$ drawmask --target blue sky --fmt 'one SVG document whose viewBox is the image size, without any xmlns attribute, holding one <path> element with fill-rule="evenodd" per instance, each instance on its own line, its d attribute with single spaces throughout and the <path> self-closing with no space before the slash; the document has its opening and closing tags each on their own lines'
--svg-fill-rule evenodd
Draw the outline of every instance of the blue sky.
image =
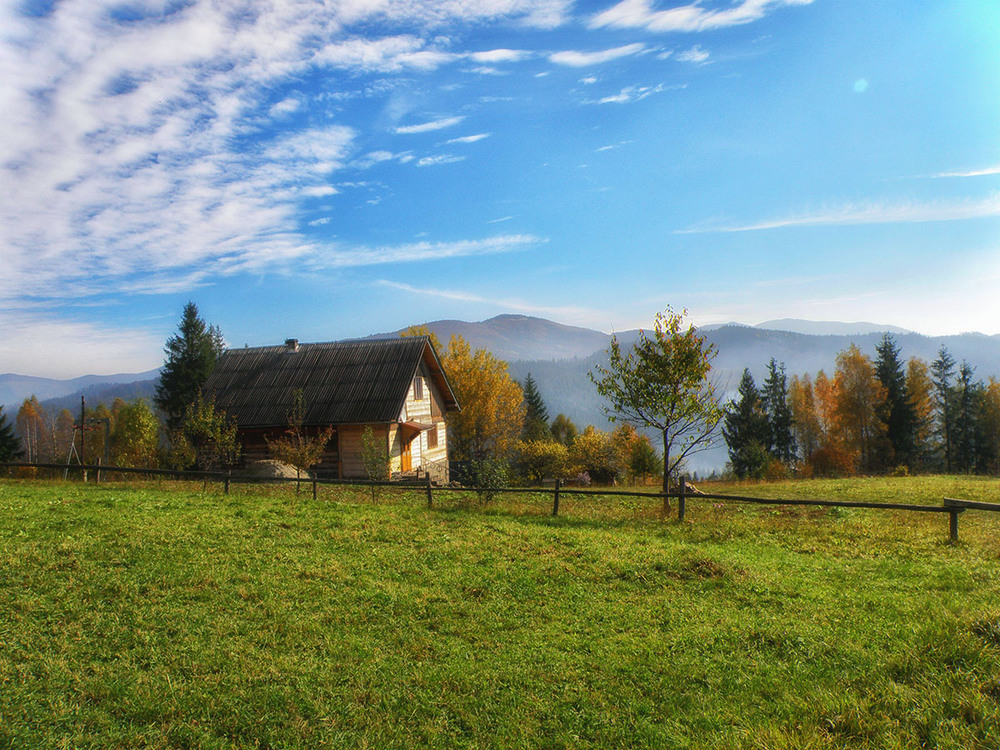
<svg viewBox="0 0 1000 750">
<path fill-rule="evenodd" d="M 0 0 L 0 249 L 5 277 L 0 287 L 0 371 L 58 377 L 151 369 L 162 362 L 162 346 L 190 298 L 234 346 L 349 338 L 441 318 L 479 320 L 503 313 L 522 313 L 609 331 L 647 325 L 658 310 L 687 308 L 696 324 L 792 318 L 886 322 L 931 334 L 1000 330 L 1000 6 L 993 0 L 622 0 L 276 0 L 268 3 L 231 0 Z"/>
</svg>

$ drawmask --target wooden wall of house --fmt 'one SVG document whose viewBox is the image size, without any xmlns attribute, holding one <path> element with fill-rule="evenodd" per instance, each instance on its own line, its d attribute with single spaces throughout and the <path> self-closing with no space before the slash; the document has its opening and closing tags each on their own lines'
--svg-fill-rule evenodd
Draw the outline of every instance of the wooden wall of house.
<svg viewBox="0 0 1000 750">
<path fill-rule="evenodd" d="M 273 459 L 267 444 L 268 439 L 272 440 L 276 439 L 284 434 L 285 428 L 272 428 L 270 429 L 255 429 L 239 430 L 238 435 L 241 445 L 242 456 L 244 464 L 248 462 Z M 340 454 L 338 447 L 338 434 L 335 430 L 325 449 L 323 458 L 317 470 L 317 474 L 326 477 L 338 477 Z"/>
<path fill-rule="evenodd" d="M 340 476 L 345 479 L 368 479 L 366 470 L 361 459 L 363 425 L 345 425 L 338 428 L 340 439 Z M 372 425 L 373 433 L 388 444 L 388 430 L 387 425 Z"/>
<path fill-rule="evenodd" d="M 421 363 L 418 377 L 422 378 L 422 397 L 417 399 L 415 379 L 411 382 L 400 420 L 435 425 L 431 430 L 424 430 L 411 442 L 412 467 L 431 474 L 436 481 L 448 482 L 447 442 L 444 403 L 441 393 L 425 365 Z M 400 471 L 401 442 L 397 436 L 392 443 L 394 471 Z M 432 431 L 436 433 L 437 445 L 431 448 Z"/>
</svg>

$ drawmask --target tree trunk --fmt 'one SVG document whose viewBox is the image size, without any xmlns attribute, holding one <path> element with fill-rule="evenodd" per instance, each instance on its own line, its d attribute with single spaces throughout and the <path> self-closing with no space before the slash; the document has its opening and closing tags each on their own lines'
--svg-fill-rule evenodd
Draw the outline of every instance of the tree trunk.
<svg viewBox="0 0 1000 750">
<path fill-rule="evenodd" d="M 662 433 L 663 443 L 663 473 L 662 480 L 663 506 L 663 513 L 665 517 L 670 511 L 670 501 L 668 496 L 669 488 L 670 459 L 669 452 L 669 434 L 668 429 L 664 428 Z"/>
</svg>

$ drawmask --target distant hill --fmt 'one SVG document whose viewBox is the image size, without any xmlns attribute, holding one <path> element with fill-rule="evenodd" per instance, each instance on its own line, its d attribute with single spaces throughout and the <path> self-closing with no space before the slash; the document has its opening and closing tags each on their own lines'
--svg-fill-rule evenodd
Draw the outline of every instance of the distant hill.
<svg viewBox="0 0 1000 750">
<path fill-rule="evenodd" d="M 914 332 L 895 326 L 864 322 L 854 322 L 850 323 L 823 321 L 813 321 L 787 318 L 768 321 L 752 326 L 756 328 L 814 335 L 848 335 L 881 334 L 886 332 L 894 334 L 908 334 Z"/>
<path fill-rule="evenodd" d="M 67 396 L 74 396 L 78 404 L 81 391 L 97 386 L 109 386 L 113 384 L 126 384 L 146 380 L 155 380 L 159 375 L 159 369 L 154 369 L 146 372 L 129 374 L 122 373 L 104 376 L 90 375 L 64 380 L 27 376 L 10 373 L 0 375 L 0 404 L 5 405 L 5 410 L 16 413 L 24 399 L 34 395 L 41 401 Z"/>
<path fill-rule="evenodd" d="M 562 359 L 588 356 L 597 350 L 606 348 L 610 335 L 596 330 L 560 324 L 542 318 L 520 315 L 502 315 L 479 322 L 469 322 L 454 320 L 441 320 L 423 323 L 446 347 L 452 334 L 461 335 L 473 349 L 484 348 L 503 360 L 526 359 Z M 377 334 L 377 338 L 399 335 L 404 329 L 391 333 Z"/>
<path fill-rule="evenodd" d="M 126 401 L 132 401 L 139 398 L 144 398 L 152 404 L 158 382 L 157 378 L 124 383 L 102 384 L 93 385 L 69 395 L 41 401 L 41 405 L 48 415 L 58 414 L 63 408 L 68 409 L 75 414 L 79 412 L 81 396 L 86 399 L 88 407 L 93 407 L 101 403 L 110 407 L 117 398 L 121 398 Z"/>
</svg>

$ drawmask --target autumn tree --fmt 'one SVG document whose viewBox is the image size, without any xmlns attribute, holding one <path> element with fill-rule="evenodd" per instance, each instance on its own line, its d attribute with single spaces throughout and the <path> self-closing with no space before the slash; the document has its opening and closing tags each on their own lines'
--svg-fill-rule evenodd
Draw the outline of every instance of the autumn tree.
<svg viewBox="0 0 1000 750">
<path fill-rule="evenodd" d="M 114 427 L 111 437 L 113 463 L 118 466 L 136 468 L 155 468 L 158 462 L 159 450 L 160 423 L 146 399 L 139 398 L 129 403 L 119 398 L 113 403 L 111 411 L 114 416 Z"/>
<path fill-rule="evenodd" d="M 214 402 L 210 399 L 205 399 L 199 391 L 194 400 L 187 408 L 179 429 L 171 446 L 171 461 L 182 469 L 192 466 L 202 470 L 209 470 L 233 463 L 237 452 L 237 427 L 221 409 L 216 409 Z"/>
<path fill-rule="evenodd" d="M 448 422 L 449 446 L 455 459 L 479 464 L 494 460 L 505 461 L 510 455 L 520 435 L 526 411 L 520 386 L 509 376 L 507 364 L 484 349 L 472 352 L 470 346 L 461 336 L 453 335 L 442 363 L 461 410 L 450 416 Z"/>
<path fill-rule="evenodd" d="M 10 462 L 17 458 L 21 458 L 24 454 L 20 440 L 14 430 L 14 426 L 7 421 L 7 416 L 3 412 L 3 407 L 0 405 L 0 463 Z"/>
<path fill-rule="evenodd" d="M 809 461 L 814 452 L 820 447 L 823 437 L 823 431 L 817 412 L 811 377 L 807 374 L 802 377 L 793 376 L 789 385 L 789 404 L 792 417 L 794 434 L 798 448 L 804 461 Z"/>
<path fill-rule="evenodd" d="M 373 503 L 378 500 L 382 488 L 376 483 L 389 481 L 391 475 L 391 462 L 387 440 L 385 435 L 377 435 L 371 425 L 367 425 L 362 429 L 360 459 L 368 479 L 371 483 L 370 488 Z"/>
<path fill-rule="evenodd" d="M 517 471 L 522 477 L 530 482 L 537 483 L 546 478 L 560 478 L 566 473 L 569 460 L 569 455 L 566 446 L 553 440 L 537 440 L 519 441 L 515 453 L 515 466 Z"/>
<path fill-rule="evenodd" d="M 220 328 L 206 324 L 199 314 L 197 306 L 192 302 L 188 302 L 183 311 L 177 334 L 168 338 L 164 349 L 166 357 L 154 399 L 156 406 L 164 413 L 168 430 L 173 433 L 180 427 L 185 418 L 187 407 L 194 402 L 224 349 L 224 343 Z"/>
<path fill-rule="evenodd" d="M 663 464 L 662 489 L 665 494 L 669 488 L 669 478 L 688 455 L 711 446 L 713 435 L 722 415 L 713 385 L 708 377 L 716 350 L 699 335 L 693 325 L 684 326 L 685 311 L 677 315 L 668 307 L 665 312 L 657 314 L 651 336 L 642 330 L 630 353 L 623 355 L 618 337 L 614 336 L 608 349 L 608 367 L 598 366 L 588 374 L 600 393 L 609 403 L 604 409 L 612 421 L 623 420 L 657 430 L 663 438 Z"/>
<path fill-rule="evenodd" d="M 288 426 L 282 435 L 272 440 L 265 437 L 269 452 L 278 460 L 296 468 L 296 479 L 300 480 L 302 472 L 321 462 L 327 445 L 332 437 L 334 429 L 331 424 L 311 431 L 304 425 L 306 410 L 303 391 L 301 388 L 294 390 L 292 406 L 287 416 Z"/>
<path fill-rule="evenodd" d="M 565 415 L 560 412 L 553 421 L 550 428 L 551 433 L 554 440 L 566 446 L 570 446 L 578 433 L 576 425 Z"/>
<path fill-rule="evenodd" d="M 878 380 L 873 363 L 853 343 L 847 350 L 838 354 L 836 380 L 837 386 L 836 417 L 848 440 L 848 445 L 858 454 L 859 466 L 864 472 L 874 469 L 874 450 L 878 440 L 884 434 L 886 427 L 879 415 L 881 403 L 885 400 L 885 389 Z"/>
<path fill-rule="evenodd" d="M 569 448 L 569 463 L 575 473 L 586 472 L 593 482 L 600 484 L 611 484 L 615 479 L 619 470 L 618 457 L 610 434 L 589 424 L 582 433 L 578 435 Z"/>
<path fill-rule="evenodd" d="M 925 469 L 932 464 L 934 452 L 933 436 L 934 432 L 934 386 L 930 376 L 928 363 L 918 358 L 912 358 L 907 362 L 906 383 L 906 390 L 910 408 L 913 418 L 913 450 L 911 458 L 913 468 Z"/>
<path fill-rule="evenodd" d="M 24 399 L 16 417 L 15 424 L 25 452 L 25 460 L 30 463 L 44 462 L 51 440 L 47 440 L 48 427 L 45 413 L 36 396 L 33 395 L 29 398 Z"/>
<path fill-rule="evenodd" d="M 769 460 L 769 447 L 771 439 L 769 420 L 765 409 L 763 400 L 750 371 L 747 367 L 742 375 L 736 398 L 725 407 L 722 428 L 722 433 L 728 447 L 731 467 L 737 478 L 763 478 L 766 472 Z"/>
</svg>

